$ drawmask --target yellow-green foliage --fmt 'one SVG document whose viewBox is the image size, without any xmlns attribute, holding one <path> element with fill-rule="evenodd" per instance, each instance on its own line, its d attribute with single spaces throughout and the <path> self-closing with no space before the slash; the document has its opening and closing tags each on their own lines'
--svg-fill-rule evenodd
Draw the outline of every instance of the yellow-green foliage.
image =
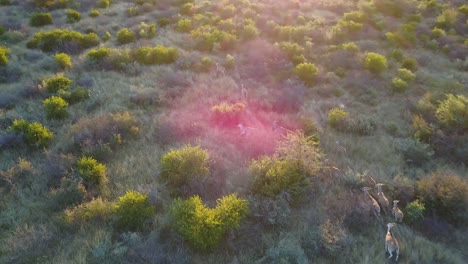
<svg viewBox="0 0 468 264">
<path fill-rule="evenodd" d="M 413 122 L 412 124 L 414 131 L 414 135 L 417 140 L 424 142 L 429 142 L 430 138 L 432 134 L 432 129 L 430 125 L 420 116 L 416 114 L 413 118 Z"/>
<path fill-rule="evenodd" d="M 444 27 L 448 27 L 453 25 L 456 23 L 458 14 L 457 10 L 453 9 L 445 9 L 438 17 L 437 15 L 436 21 L 437 25 Z"/>
<path fill-rule="evenodd" d="M 455 223 L 462 223 L 468 219 L 468 184 L 466 180 L 455 174 L 438 172 L 426 177 L 422 178 L 417 185 L 418 192 L 422 200 L 425 204 L 427 210 L 435 212 L 441 216 Z"/>
<path fill-rule="evenodd" d="M 211 111 L 215 113 L 224 114 L 234 113 L 242 111 L 247 106 L 243 103 L 239 103 L 231 104 L 224 102 L 223 103 L 216 105 L 211 108 Z"/>
<path fill-rule="evenodd" d="M 187 3 L 185 4 L 181 7 L 180 14 L 185 15 L 190 15 L 192 14 L 192 10 L 194 6 L 192 3 Z"/>
<path fill-rule="evenodd" d="M 410 82 L 414 80 L 416 76 L 415 75 L 415 74 L 411 72 L 411 71 L 407 69 L 401 68 L 402 69 L 398 69 L 398 77 L 407 82 Z"/>
<path fill-rule="evenodd" d="M 295 68 L 295 74 L 309 86 L 312 86 L 315 82 L 315 78 L 318 73 L 318 68 L 312 63 L 299 63 Z"/>
<path fill-rule="evenodd" d="M 408 87 L 409 86 L 407 82 L 397 77 L 396 77 L 392 79 L 392 81 L 393 91 L 398 92 L 405 92 Z"/>
<path fill-rule="evenodd" d="M 174 224 L 177 231 L 195 248 L 203 250 L 212 250 L 220 243 L 227 230 L 238 227 L 241 220 L 247 216 L 248 212 L 248 203 L 245 199 L 238 198 L 236 194 L 232 194 L 217 200 L 217 206 L 213 208 L 206 207 L 199 196 L 194 196 L 186 200 L 183 200 L 179 198 L 174 201 L 171 207 L 171 215 L 174 219 Z"/>
<path fill-rule="evenodd" d="M 8 54 L 12 53 L 10 52 L 12 51 L 8 48 L 3 46 L 0 46 L 0 66 L 6 66 L 8 63 Z"/>
<path fill-rule="evenodd" d="M 43 82 L 44 86 L 49 93 L 55 93 L 59 91 L 60 90 L 67 90 L 71 87 L 70 86 L 73 81 L 66 77 L 62 76 L 55 76 L 57 77 L 53 77 L 43 80 Z"/>
<path fill-rule="evenodd" d="M 69 23 L 73 23 L 77 22 L 81 20 L 81 16 L 80 12 L 77 11 L 72 9 L 68 9 L 66 13 L 67 21 Z"/>
<path fill-rule="evenodd" d="M 191 31 L 192 29 L 192 20 L 188 19 L 182 19 L 177 22 L 176 29 L 181 32 L 185 32 L 186 33 Z"/>
<path fill-rule="evenodd" d="M 55 135 L 40 123 L 36 122 L 30 123 L 23 119 L 15 119 L 13 124 L 8 128 L 15 132 L 23 135 L 23 137 L 26 143 L 32 146 L 45 147 L 49 145 L 54 136 Z"/>
<path fill-rule="evenodd" d="M 226 51 L 234 48 L 238 41 L 236 35 L 220 30 L 215 27 L 209 25 L 205 25 L 191 31 L 191 36 L 193 39 L 197 48 L 204 51 L 211 51 L 215 43 L 219 43 L 221 50 Z"/>
<path fill-rule="evenodd" d="M 136 61 L 140 63 L 145 65 L 164 64 L 168 64 L 173 62 L 179 57 L 178 51 L 174 48 L 159 45 L 155 47 L 144 46 L 139 48 L 133 52 Z"/>
<path fill-rule="evenodd" d="M 463 5 L 457 8 L 458 12 L 459 12 L 464 15 L 468 15 L 468 5 L 466 4 Z"/>
<path fill-rule="evenodd" d="M 135 41 L 136 37 L 136 36 L 135 32 L 131 31 L 127 28 L 123 28 L 117 32 L 117 42 L 120 44 L 127 44 Z"/>
<path fill-rule="evenodd" d="M 431 32 L 431 34 L 433 38 L 437 38 L 445 36 L 446 34 L 444 30 L 440 28 L 434 27 Z"/>
<path fill-rule="evenodd" d="M 347 119 L 348 121 L 349 114 L 348 112 L 340 108 L 334 108 L 328 111 L 328 117 L 327 121 L 329 125 L 335 128 L 341 128 L 346 125 Z"/>
<path fill-rule="evenodd" d="M 162 157 L 161 162 L 161 178 L 173 187 L 180 187 L 184 185 L 189 185 L 195 178 L 203 178 L 207 176 L 209 172 L 208 162 L 209 164 L 209 156 L 207 151 L 198 146 L 194 147 L 188 145 L 176 150 L 171 150 Z"/>
<path fill-rule="evenodd" d="M 92 9 L 91 11 L 90 9 L 89 16 L 94 18 L 95 17 L 100 16 L 100 11 L 96 9 Z"/>
<path fill-rule="evenodd" d="M 296 43 L 288 42 L 281 42 L 279 45 L 280 50 L 283 52 L 291 59 L 295 56 L 298 56 L 303 54 L 304 50 L 304 48 L 300 45 Z"/>
<path fill-rule="evenodd" d="M 382 55 L 377 53 L 371 52 L 369 52 L 365 54 L 364 61 L 364 67 L 371 72 L 375 74 L 379 74 L 383 72 L 387 67 L 387 59 Z"/>
<path fill-rule="evenodd" d="M 436 110 L 436 116 L 440 123 L 446 126 L 463 129 L 468 129 L 468 98 L 462 95 L 447 94 L 446 99 L 440 102 Z"/>
<path fill-rule="evenodd" d="M 43 8 L 47 8 L 52 7 L 52 6 L 55 2 L 55 0 L 34 0 L 35 5 L 38 7 Z"/>
<path fill-rule="evenodd" d="M 405 58 L 402 63 L 402 67 L 411 71 L 414 72 L 418 69 L 418 65 L 417 61 L 413 58 Z"/>
<path fill-rule="evenodd" d="M 51 14 L 49 13 L 35 13 L 31 16 L 30 21 L 30 25 L 34 27 L 38 27 L 51 24 L 53 23 L 53 18 Z"/>
<path fill-rule="evenodd" d="M 86 183 L 98 186 L 103 185 L 107 182 L 106 169 L 105 165 L 98 162 L 94 158 L 83 156 L 77 163 L 77 168 L 78 172 Z"/>
<path fill-rule="evenodd" d="M 422 218 L 423 218 L 423 214 L 425 210 L 425 204 L 418 200 L 415 200 L 407 205 L 406 208 L 406 215 L 405 219 L 409 222 L 411 223 Z"/>
<path fill-rule="evenodd" d="M 250 25 L 244 25 L 241 34 L 243 39 L 248 40 L 249 40 L 253 39 L 258 36 L 259 32 L 259 31 L 255 25 L 254 25 L 248 24 Z"/>
<path fill-rule="evenodd" d="M 48 98 L 43 101 L 43 105 L 46 110 L 46 114 L 47 118 L 56 119 L 60 119 L 64 118 L 68 116 L 67 107 L 68 107 L 68 103 L 62 98 L 58 96 L 53 96 L 49 98 Z"/>
<path fill-rule="evenodd" d="M 121 229 L 133 231 L 137 231 L 142 230 L 144 224 L 146 220 L 155 214 L 155 209 L 150 203 L 147 195 L 134 191 L 129 191 L 123 196 L 119 197 L 118 201 L 115 205 L 115 212 L 118 218 L 117 226 Z"/>
<path fill-rule="evenodd" d="M 141 22 L 138 28 L 139 28 L 139 37 L 142 38 L 150 39 L 156 36 L 156 25 L 155 23 L 149 24 L 147 24 L 143 22 Z"/>
<path fill-rule="evenodd" d="M 87 55 L 88 58 L 92 60 L 99 61 L 103 59 L 109 55 L 111 53 L 112 49 L 110 48 L 100 47 L 102 48 L 94 49 L 90 50 Z"/>
<path fill-rule="evenodd" d="M 72 209 L 66 209 L 64 213 L 64 219 L 67 224 L 72 225 L 82 225 L 88 223 L 98 224 L 103 223 L 108 223 L 113 215 L 114 209 L 114 204 L 106 201 L 99 197 L 94 199 L 87 203 L 81 204 L 76 207 Z"/>
<path fill-rule="evenodd" d="M 47 32 L 41 31 L 36 33 L 30 41 L 26 44 L 28 48 L 39 48 L 44 51 L 48 52 L 52 51 L 57 48 L 61 47 L 61 45 L 72 42 L 76 42 L 81 50 L 95 46 L 99 44 L 99 40 L 98 36 L 94 33 L 83 34 L 78 32 L 64 29 L 55 29 Z"/>
<path fill-rule="evenodd" d="M 110 5 L 110 0 L 99 0 L 98 5 L 99 8 L 108 8 Z"/>
<path fill-rule="evenodd" d="M 315 141 L 312 137 L 308 137 L 301 133 L 290 133 L 284 141 L 279 146 L 273 156 L 264 156 L 250 163 L 249 170 L 254 179 L 252 191 L 257 194 L 273 197 L 283 192 L 291 194 L 294 200 L 300 199 L 309 185 L 308 176 L 314 175 L 320 170 L 322 165 L 321 160 L 322 155 Z"/>
<path fill-rule="evenodd" d="M 64 53 L 58 53 L 54 55 L 55 62 L 56 61 L 62 69 L 67 69 L 72 67 L 72 63 L 71 58 L 68 54 Z"/>
<path fill-rule="evenodd" d="M 228 54 L 227 54 L 225 59 L 224 66 L 225 68 L 230 70 L 235 68 L 235 59 L 232 55 Z"/>
</svg>

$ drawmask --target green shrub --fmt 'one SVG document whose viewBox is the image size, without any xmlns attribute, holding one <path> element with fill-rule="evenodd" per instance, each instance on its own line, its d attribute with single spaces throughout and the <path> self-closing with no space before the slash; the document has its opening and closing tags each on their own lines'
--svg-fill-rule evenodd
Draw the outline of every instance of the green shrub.
<svg viewBox="0 0 468 264">
<path fill-rule="evenodd" d="M 295 68 L 295 72 L 298 77 L 305 82 L 308 86 L 312 86 L 315 82 L 315 78 L 318 73 L 318 68 L 312 63 L 300 63 L 302 64 L 298 64 Z"/>
<path fill-rule="evenodd" d="M 3 25 L 0 24 L 0 36 L 4 34 L 5 31 Z"/>
<path fill-rule="evenodd" d="M 164 27 L 170 24 L 171 24 L 171 20 L 169 18 L 163 17 L 161 19 L 160 17 L 157 21 L 157 23 L 160 27 Z"/>
<path fill-rule="evenodd" d="M 245 25 L 242 30 L 241 35 L 244 40 L 250 40 L 255 38 L 259 35 L 259 31 L 255 25 L 252 25 L 248 24 L 250 25 Z"/>
<path fill-rule="evenodd" d="M 428 143 L 430 139 L 432 134 L 432 129 L 430 125 L 420 116 L 416 114 L 413 118 L 413 121 L 412 126 L 414 130 L 414 135 L 417 140 Z"/>
<path fill-rule="evenodd" d="M 5 66 L 7 65 L 9 60 L 8 55 L 9 53 L 10 55 L 11 51 L 9 48 L 2 46 L 0 46 L 0 66 Z"/>
<path fill-rule="evenodd" d="M 62 76 L 55 76 L 57 77 L 53 77 L 43 80 L 44 85 L 46 89 L 49 93 L 55 93 L 59 91 L 60 90 L 68 90 L 70 86 L 73 81 L 66 77 Z"/>
<path fill-rule="evenodd" d="M 101 16 L 100 15 L 100 11 L 96 9 L 91 9 L 89 13 L 89 16 L 94 18 L 95 17 Z"/>
<path fill-rule="evenodd" d="M 207 208 L 199 196 L 194 196 L 186 200 L 183 200 L 179 198 L 174 201 L 171 207 L 170 213 L 174 220 L 174 225 L 177 231 L 195 248 L 207 251 L 212 250 L 219 244 L 228 230 L 239 226 L 241 220 L 247 216 L 248 212 L 248 203 L 245 199 L 238 198 L 236 194 L 232 194 L 217 200 L 217 206 L 214 208 Z"/>
<path fill-rule="evenodd" d="M 53 6 L 55 2 L 55 0 L 34 0 L 34 2 L 37 7 L 44 8 L 49 8 Z"/>
<path fill-rule="evenodd" d="M 38 27 L 51 24 L 53 23 L 53 18 L 51 14 L 49 13 L 35 13 L 31 16 L 30 21 L 30 25 L 34 27 Z"/>
<path fill-rule="evenodd" d="M 418 65 L 417 61 L 413 58 L 405 58 L 402 63 L 402 67 L 411 71 L 414 72 L 418 69 Z"/>
<path fill-rule="evenodd" d="M 106 184 L 107 182 L 106 169 L 105 165 L 98 162 L 94 158 L 83 156 L 77 163 L 77 168 L 78 172 L 81 177 L 86 183 L 91 184 L 96 186 L 100 186 Z"/>
<path fill-rule="evenodd" d="M 213 119 L 216 123 L 220 123 L 226 125 L 235 125 L 239 123 L 240 121 L 240 116 L 243 111 L 246 107 L 247 106 L 243 103 L 239 103 L 231 104 L 224 102 L 219 104 L 212 107 L 211 110 L 213 117 Z"/>
<path fill-rule="evenodd" d="M 46 110 L 46 116 L 47 118 L 56 119 L 60 119 L 64 118 L 68 116 L 67 107 L 68 107 L 68 103 L 62 98 L 58 96 L 53 96 L 49 98 L 48 98 L 43 101 L 43 105 Z"/>
<path fill-rule="evenodd" d="M 342 129 L 346 127 L 347 125 L 349 114 L 348 112 L 340 108 L 334 108 L 328 111 L 328 117 L 327 121 L 329 125 L 333 127 L 338 129 Z"/>
<path fill-rule="evenodd" d="M 136 37 L 135 33 L 126 28 L 124 28 L 117 32 L 117 42 L 120 44 L 127 44 L 135 41 Z"/>
<path fill-rule="evenodd" d="M 387 60 L 384 56 L 377 53 L 369 52 L 365 54 L 364 63 L 364 67 L 372 73 L 377 74 L 378 74 L 382 73 L 386 68 L 387 70 Z"/>
<path fill-rule="evenodd" d="M 98 5 L 99 8 L 108 8 L 110 5 L 110 0 L 99 0 Z"/>
<path fill-rule="evenodd" d="M 466 223 L 468 206 L 468 184 L 465 179 L 455 174 L 438 172 L 428 177 L 425 177 L 420 180 L 417 185 L 418 192 L 421 198 L 422 202 L 424 202 L 426 209 L 439 215 L 454 223 Z"/>
<path fill-rule="evenodd" d="M 430 145 L 424 143 L 419 141 L 408 138 L 409 139 L 403 139 L 399 144 L 398 149 L 403 156 L 403 160 L 408 164 L 415 166 L 421 166 L 430 161 L 434 153 L 434 152 Z"/>
<path fill-rule="evenodd" d="M 414 76 L 416 75 L 409 70 L 404 68 L 400 68 L 402 69 L 398 69 L 398 77 L 407 82 L 410 82 L 414 80 L 416 76 Z"/>
<path fill-rule="evenodd" d="M 7 6 L 12 5 L 12 4 L 11 0 L 0 0 L 0 6 Z"/>
<path fill-rule="evenodd" d="M 409 222 L 412 223 L 418 220 L 423 218 L 424 211 L 425 211 L 425 204 L 418 200 L 416 200 L 406 205 L 406 215 L 405 219 Z"/>
<path fill-rule="evenodd" d="M 77 11 L 72 9 L 68 9 L 66 12 L 67 22 L 69 23 L 73 23 L 77 22 L 81 20 L 81 16 L 80 12 Z"/>
<path fill-rule="evenodd" d="M 93 224 L 106 223 L 110 222 L 111 219 L 114 212 L 114 204 L 110 202 L 105 201 L 99 197 L 94 199 L 87 203 L 81 204 L 76 207 L 72 209 L 66 209 L 64 213 L 65 221 L 68 225 L 81 225 L 92 222 Z"/>
<path fill-rule="evenodd" d="M 125 195 L 120 197 L 118 201 L 115 206 L 115 210 L 116 214 L 119 218 L 118 219 L 117 225 L 120 229 L 132 231 L 139 231 L 143 229 L 143 226 L 146 220 L 151 217 L 155 214 L 155 209 L 150 203 L 147 195 L 134 191 L 127 191 Z"/>
<path fill-rule="evenodd" d="M 209 156 L 207 151 L 202 149 L 200 146 L 192 147 L 188 145 L 184 147 L 176 150 L 171 150 L 162 157 L 161 162 L 161 178 L 165 181 L 172 187 L 181 187 L 185 185 L 189 185 L 197 178 L 205 178 L 209 173 L 209 169 L 208 165 L 209 161 Z"/>
<path fill-rule="evenodd" d="M 54 55 L 55 62 L 56 61 L 62 69 L 67 69 L 72 67 L 72 63 L 71 58 L 68 54 L 64 53 L 58 53 Z"/>
<path fill-rule="evenodd" d="M 192 10 L 194 6 L 192 3 L 187 3 L 185 4 L 181 7 L 180 14 L 185 15 L 190 15 L 192 14 Z"/>
<path fill-rule="evenodd" d="M 394 49 L 394 51 L 393 49 L 389 55 L 388 55 L 389 57 L 394 59 L 398 62 L 401 62 L 403 60 L 404 56 L 403 52 L 399 49 Z"/>
<path fill-rule="evenodd" d="M 135 6 L 127 8 L 126 12 L 127 14 L 127 16 L 132 17 L 137 16 L 141 14 L 140 9 L 138 6 Z"/>
<path fill-rule="evenodd" d="M 155 35 L 156 37 L 156 25 L 155 23 L 151 24 L 147 24 L 143 22 L 141 22 L 139 26 L 139 37 L 149 39 L 154 37 Z"/>
<path fill-rule="evenodd" d="M 442 125 L 454 128 L 464 129 L 468 129 L 468 98 L 462 95 L 447 94 L 445 100 L 439 102 L 439 104 L 436 110 L 436 116 L 439 121 Z"/>
<path fill-rule="evenodd" d="M 184 32 L 186 33 L 191 31 L 193 27 L 192 26 L 192 21 L 189 19 L 182 19 L 177 22 L 176 29 L 177 30 L 180 32 Z"/>
<path fill-rule="evenodd" d="M 393 91 L 400 93 L 406 91 L 406 90 L 408 87 L 409 86 L 407 82 L 397 77 L 396 77 L 392 79 L 392 83 Z"/>
<path fill-rule="evenodd" d="M 63 47 L 64 44 L 75 42 L 73 43 L 79 44 L 77 48 L 81 50 L 95 46 L 99 44 L 99 40 L 98 36 L 94 33 L 82 34 L 78 32 L 64 29 L 55 29 L 47 32 L 41 31 L 36 33 L 30 41 L 26 44 L 28 48 L 39 48 L 44 51 L 49 52 Z"/>
<path fill-rule="evenodd" d="M 54 134 L 41 124 L 39 122 L 29 123 L 26 120 L 22 119 L 21 120 L 15 119 L 13 124 L 8 128 L 15 132 L 22 134 L 24 139 L 26 143 L 32 146 L 45 147 L 49 145 L 54 136 Z"/>
<path fill-rule="evenodd" d="M 459 7 L 458 7 L 457 11 L 466 16 L 468 16 L 468 5 L 466 4 L 463 5 Z"/>
<path fill-rule="evenodd" d="M 138 63 L 146 65 L 163 64 L 169 64 L 174 62 L 179 56 L 178 51 L 174 48 L 159 45 L 155 47 L 150 47 L 146 46 L 140 47 L 133 52 L 133 56 Z"/>
<path fill-rule="evenodd" d="M 69 97 L 65 98 L 64 98 L 69 104 L 73 104 L 78 102 L 83 101 L 89 98 L 89 93 L 88 89 L 81 87 L 77 87 L 70 93 Z"/>
<path fill-rule="evenodd" d="M 110 48 L 100 47 L 102 48 L 94 49 L 90 50 L 87 55 L 88 58 L 92 60 L 99 61 L 107 57 L 111 53 L 111 49 Z"/>
<path fill-rule="evenodd" d="M 431 32 L 431 36 L 434 38 L 439 38 L 445 36 L 446 34 L 444 30 L 436 27 L 434 27 Z"/>
<path fill-rule="evenodd" d="M 106 42 L 111 39 L 111 34 L 107 31 L 108 32 L 104 33 L 105 34 L 101 37 L 102 41 Z"/>
</svg>

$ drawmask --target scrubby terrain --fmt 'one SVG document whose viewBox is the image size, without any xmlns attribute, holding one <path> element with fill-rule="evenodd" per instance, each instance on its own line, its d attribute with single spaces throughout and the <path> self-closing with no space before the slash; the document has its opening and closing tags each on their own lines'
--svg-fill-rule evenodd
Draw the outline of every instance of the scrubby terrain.
<svg viewBox="0 0 468 264">
<path fill-rule="evenodd" d="M 384 249 L 388 223 L 396 223 L 390 234 L 399 241 L 399 263 L 466 263 L 468 256 L 468 6 L 464 0 L 216 0 L 0 0 L 0 263 L 396 263 Z M 404 218 L 400 222 L 392 216 L 394 199 Z M 362 189 L 370 186 L 369 196 Z"/>
</svg>

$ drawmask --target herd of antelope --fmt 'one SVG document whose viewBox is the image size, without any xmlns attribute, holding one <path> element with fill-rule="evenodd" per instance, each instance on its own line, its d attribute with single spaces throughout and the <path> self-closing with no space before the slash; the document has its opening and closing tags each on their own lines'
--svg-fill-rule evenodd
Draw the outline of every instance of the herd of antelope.
<svg viewBox="0 0 468 264">
<path fill-rule="evenodd" d="M 385 184 L 378 183 L 371 177 L 369 178 L 377 189 L 377 194 L 375 199 L 369 192 L 372 188 L 370 187 L 363 187 L 361 191 L 364 191 L 365 196 L 371 208 L 372 213 L 378 218 L 380 217 L 381 209 L 386 214 L 390 209 L 390 205 L 389 201 L 383 192 L 381 187 Z M 396 252 L 396 261 L 398 261 L 399 255 L 399 245 L 398 241 L 395 237 L 391 229 L 397 224 L 395 223 L 387 223 L 387 232 L 385 238 L 385 252 L 389 252 L 389 259 L 393 257 L 393 252 Z M 399 200 L 393 200 L 393 206 L 391 212 L 396 222 L 402 222 L 404 215 L 402 211 L 398 208 L 398 204 Z"/>
</svg>

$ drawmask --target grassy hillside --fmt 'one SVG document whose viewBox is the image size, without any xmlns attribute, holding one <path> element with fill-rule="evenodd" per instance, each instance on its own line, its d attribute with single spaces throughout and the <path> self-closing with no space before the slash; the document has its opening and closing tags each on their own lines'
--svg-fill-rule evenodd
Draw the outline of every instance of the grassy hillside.
<svg viewBox="0 0 468 264">
<path fill-rule="evenodd" d="M 0 263 L 395 263 L 384 250 L 387 223 L 397 222 L 391 214 L 394 199 L 405 217 L 391 230 L 399 243 L 399 263 L 464 263 L 468 253 L 468 5 L 461 0 L 303 0 L 229 0 L 209 1 L 187 0 L 0 0 Z M 370 197 L 361 188 L 371 187 L 369 194 L 379 202 L 380 215 L 374 213 Z M 379 200 L 378 182 L 390 205 Z"/>
</svg>

